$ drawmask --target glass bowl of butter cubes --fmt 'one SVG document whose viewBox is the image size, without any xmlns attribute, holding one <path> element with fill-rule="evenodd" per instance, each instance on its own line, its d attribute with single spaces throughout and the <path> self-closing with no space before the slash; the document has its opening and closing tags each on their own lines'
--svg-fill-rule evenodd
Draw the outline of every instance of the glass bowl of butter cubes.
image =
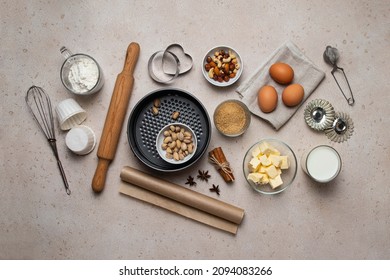
<svg viewBox="0 0 390 280">
<path fill-rule="evenodd" d="M 263 139 L 252 146 L 247 152 L 243 161 L 243 169 L 244 175 L 248 183 L 254 190 L 263 194 L 276 194 L 285 190 L 288 186 L 292 184 L 296 176 L 297 170 L 297 159 L 292 149 L 285 143 L 279 140 L 273 139 Z"/>
</svg>

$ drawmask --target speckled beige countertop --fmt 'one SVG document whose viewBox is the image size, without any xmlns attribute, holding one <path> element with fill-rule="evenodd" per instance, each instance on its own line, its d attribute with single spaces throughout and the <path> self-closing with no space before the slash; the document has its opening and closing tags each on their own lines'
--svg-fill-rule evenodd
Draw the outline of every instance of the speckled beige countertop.
<svg viewBox="0 0 390 280">
<path fill-rule="evenodd" d="M 0 178 L 0 259 L 390 259 L 390 144 L 389 91 L 390 5 L 388 1 L 221 1 L 1 1 L 0 101 L 1 105 L 0 147 L 1 153 Z M 110 166 L 105 191 L 98 196 L 91 191 L 91 182 L 97 163 L 96 149 L 88 156 L 76 156 L 67 149 L 64 142 L 66 133 L 56 128 L 58 148 L 72 192 L 70 197 L 66 195 L 52 152 L 29 114 L 24 99 L 27 89 L 34 84 L 41 86 L 49 93 L 54 106 L 66 98 L 74 97 L 89 114 L 85 123 L 100 137 L 117 74 L 122 70 L 126 48 L 132 40 L 140 44 L 141 52 L 135 71 L 135 82 L 127 116 L 138 100 L 153 90 L 168 87 L 153 82 L 147 71 L 148 58 L 155 52 L 173 43 L 179 43 L 194 58 L 194 68 L 186 75 L 179 78 L 170 86 L 188 91 L 198 97 L 211 116 L 217 104 L 228 98 L 238 98 L 235 89 L 253 73 L 275 49 L 287 40 L 293 41 L 327 76 L 309 99 L 323 98 L 331 102 L 338 110 L 350 114 L 355 126 L 354 134 L 348 142 L 337 144 L 309 128 L 303 118 L 304 104 L 287 124 L 277 132 L 257 117 L 253 117 L 249 130 L 241 137 L 233 139 L 224 138 L 213 128 L 210 147 L 222 146 L 238 178 L 231 187 L 225 184 L 205 157 L 187 170 L 170 175 L 158 174 L 144 166 L 130 151 L 124 124 L 115 159 Z M 221 189 L 220 197 L 208 191 L 209 185 L 200 181 L 194 190 L 244 208 L 245 217 L 236 235 L 229 234 L 122 195 L 118 191 L 121 184 L 119 173 L 124 165 L 129 165 L 184 186 L 188 174 L 195 176 L 198 169 L 208 169 Z M 313 182 L 299 168 L 295 183 L 280 195 L 268 196 L 254 193 L 245 182 L 241 167 L 245 152 L 254 142 L 266 137 L 278 138 L 288 143 L 300 159 L 304 151 L 318 144 L 327 144 L 337 148 L 343 160 L 343 170 L 334 183 L 321 186 Z M 101 64 L 105 77 L 105 85 L 98 94 L 87 98 L 72 96 L 61 84 L 59 72 L 63 59 L 59 51 L 63 44 L 73 51 L 90 54 Z M 201 72 L 201 60 L 206 51 L 220 44 L 233 46 L 241 55 L 245 63 L 242 77 L 234 86 L 220 90 L 207 83 Z M 341 54 L 339 64 L 344 67 L 355 95 L 356 105 L 349 106 L 340 93 L 321 54 L 328 44 L 337 47 Z"/>
</svg>

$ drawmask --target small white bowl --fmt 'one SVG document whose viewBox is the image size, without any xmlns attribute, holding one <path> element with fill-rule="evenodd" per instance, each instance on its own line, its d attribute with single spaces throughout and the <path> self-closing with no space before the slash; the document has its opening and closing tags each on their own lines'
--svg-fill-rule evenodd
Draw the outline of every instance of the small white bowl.
<svg viewBox="0 0 390 280">
<path fill-rule="evenodd" d="M 87 117 L 87 113 L 86 112 L 74 99 L 70 98 L 62 101 L 56 106 L 55 110 L 57 114 L 58 118 L 58 120 L 61 130 L 69 130 L 74 127 L 81 124 Z"/>
<path fill-rule="evenodd" d="M 96 137 L 94 131 L 89 127 L 84 125 L 80 125 L 70 129 L 66 136 L 65 141 L 66 145 L 70 150 L 76 154 L 81 155 L 85 155 L 90 153 L 95 148 L 96 144 Z"/>
<path fill-rule="evenodd" d="M 243 62 L 240 56 L 237 51 L 236 51 L 232 48 L 228 46 L 217 46 L 207 52 L 203 60 L 202 61 L 202 72 L 206 80 L 210 83 L 216 86 L 221 87 L 226 87 L 231 85 L 235 83 L 240 77 L 242 73 L 243 69 Z M 231 51 L 236 57 L 239 68 L 234 78 L 230 78 L 228 82 L 223 81 L 221 82 L 215 80 L 209 77 L 209 73 L 208 72 L 205 68 L 205 66 L 208 62 L 207 61 L 208 56 L 209 57 L 213 58 L 216 52 L 220 52 L 222 50 L 226 52 L 227 52 Z"/>
<path fill-rule="evenodd" d="M 180 123 L 171 123 L 162 128 L 157 135 L 156 144 L 156 148 L 160 157 L 165 161 L 172 164 L 182 164 L 189 161 L 194 155 L 196 153 L 197 145 L 197 139 L 195 134 L 193 130 L 188 126 L 184 124 Z M 192 153 L 190 153 L 182 159 L 180 160 L 176 160 L 173 158 L 167 158 L 166 155 L 167 152 L 162 147 L 165 136 L 164 135 L 164 131 L 169 131 L 171 126 L 178 127 L 180 127 L 180 129 L 184 128 L 184 130 L 190 132 L 190 133 L 192 137 L 193 149 Z"/>
</svg>

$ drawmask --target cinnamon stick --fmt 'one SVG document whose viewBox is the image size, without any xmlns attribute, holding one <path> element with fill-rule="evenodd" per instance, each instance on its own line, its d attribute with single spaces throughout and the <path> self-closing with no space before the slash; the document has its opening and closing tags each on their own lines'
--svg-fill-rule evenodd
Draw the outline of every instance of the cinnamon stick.
<svg viewBox="0 0 390 280">
<path fill-rule="evenodd" d="M 209 158 L 211 162 L 217 166 L 217 169 L 219 173 L 223 178 L 226 182 L 231 182 L 235 179 L 229 163 L 226 158 L 224 153 L 221 147 L 217 147 L 209 152 Z"/>
</svg>

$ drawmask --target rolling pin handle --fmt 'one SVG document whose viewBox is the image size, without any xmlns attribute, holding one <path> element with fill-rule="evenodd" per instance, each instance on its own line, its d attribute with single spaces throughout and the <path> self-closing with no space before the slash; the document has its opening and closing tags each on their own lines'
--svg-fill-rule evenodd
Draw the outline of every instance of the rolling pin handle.
<svg viewBox="0 0 390 280">
<path fill-rule="evenodd" d="M 138 59 L 140 51 L 140 47 L 138 43 L 134 42 L 130 43 L 127 49 L 124 67 L 123 68 L 123 72 L 128 72 L 132 74 L 134 71 L 136 64 L 136 62 Z"/>
<path fill-rule="evenodd" d="M 99 158 L 98 163 L 92 182 L 92 188 L 94 192 L 99 193 L 104 189 L 105 181 L 106 181 L 106 177 L 109 165 L 111 161 L 106 159 Z"/>
</svg>

